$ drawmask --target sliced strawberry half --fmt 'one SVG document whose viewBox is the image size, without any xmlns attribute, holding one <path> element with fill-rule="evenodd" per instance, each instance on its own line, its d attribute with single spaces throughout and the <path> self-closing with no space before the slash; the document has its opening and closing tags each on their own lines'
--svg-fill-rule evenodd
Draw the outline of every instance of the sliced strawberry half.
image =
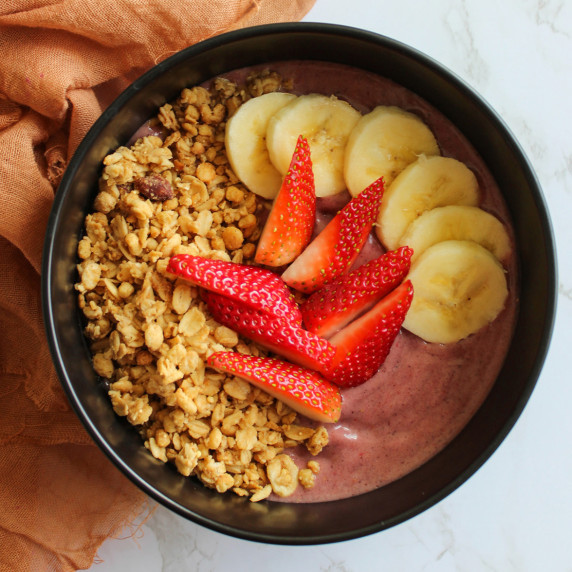
<svg viewBox="0 0 572 572">
<path fill-rule="evenodd" d="M 257 267 L 219 260 L 214 260 L 186 254 L 179 254 L 170 258 L 167 271 L 183 279 L 208 290 L 242 302 L 252 308 L 266 312 L 272 315 L 289 321 L 297 325 L 301 324 L 301 311 L 292 293 L 280 277 L 269 270 Z"/>
<path fill-rule="evenodd" d="M 408 273 L 413 252 L 411 248 L 405 246 L 393 251 L 388 252 L 349 273 L 337 277 L 312 294 L 301 306 L 304 326 L 310 331 L 322 337 L 329 338 L 334 334 L 372 306 L 375 302 L 384 296 L 400 284 Z"/>
<path fill-rule="evenodd" d="M 213 318 L 223 325 L 252 340 L 269 350 L 301 366 L 321 372 L 329 370 L 336 351 L 334 347 L 326 340 L 285 319 L 273 316 L 263 311 L 257 310 L 243 303 L 212 292 L 203 292 L 203 297 Z"/>
<path fill-rule="evenodd" d="M 283 272 L 282 277 L 287 284 L 300 291 L 308 293 L 314 292 L 327 282 L 337 276 L 346 272 L 357 257 L 367 238 L 377 217 L 380 203 L 383 195 L 384 186 L 382 177 L 369 186 L 359 195 L 351 200 L 330 222 L 318 236 L 314 239 L 294 262 Z"/>
<path fill-rule="evenodd" d="M 309 145 L 307 139 L 300 135 L 288 170 L 283 180 L 280 190 L 276 197 L 260 238 L 255 256 L 255 262 L 264 265 L 275 267 L 283 266 L 295 260 L 311 240 L 316 214 L 316 198 L 313 172 Z"/>
<path fill-rule="evenodd" d="M 351 387 L 359 385 L 370 379 L 383 364 L 400 329 L 413 297 L 413 287 L 410 280 L 406 280 L 399 286 L 380 301 L 368 312 L 348 325 L 332 337 L 330 341 L 336 348 L 336 355 L 332 363 L 331 370 L 325 375 L 329 380 L 341 387 Z"/>
<path fill-rule="evenodd" d="M 340 419 L 342 400 L 339 388 L 325 379 L 317 372 L 274 358 L 264 358 L 245 355 L 234 352 L 217 352 L 210 355 L 206 361 L 209 366 L 244 379 L 285 403 L 292 409 L 309 418 L 319 422 L 328 423 L 336 422 Z"/>
</svg>

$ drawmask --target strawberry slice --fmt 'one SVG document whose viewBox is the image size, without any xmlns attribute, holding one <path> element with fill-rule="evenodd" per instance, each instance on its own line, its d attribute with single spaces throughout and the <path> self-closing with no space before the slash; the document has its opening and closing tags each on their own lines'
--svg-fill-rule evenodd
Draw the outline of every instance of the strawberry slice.
<svg viewBox="0 0 572 572">
<path fill-rule="evenodd" d="M 239 301 L 211 292 L 203 292 L 203 297 L 213 318 L 223 325 L 256 342 L 271 351 L 284 357 L 290 361 L 307 368 L 321 372 L 329 370 L 336 351 L 334 347 L 326 340 L 285 319 L 273 316 L 266 312 L 255 309 Z"/>
<path fill-rule="evenodd" d="M 371 378 L 383 364 L 400 329 L 413 297 L 413 287 L 410 280 L 406 280 L 399 286 L 375 305 L 371 310 L 345 327 L 332 337 L 330 341 L 336 348 L 336 355 L 332 363 L 331 370 L 325 375 L 329 380 L 341 387 L 351 387 L 359 385 Z"/>
<path fill-rule="evenodd" d="M 285 282 L 292 287 L 302 292 L 309 293 L 316 291 L 325 283 L 348 270 L 357 257 L 367 238 L 377 217 L 384 188 L 383 179 L 379 178 L 345 206 L 328 224 L 320 234 L 313 240 L 296 260 L 286 269 L 282 276 Z"/>
<path fill-rule="evenodd" d="M 278 275 L 266 269 L 226 261 L 207 259 L 202 257 L 185 254 L 179 254 L 170 258 L 167 271 L 181 278 L 206 289 L 240 301 L 252 308 L 266 312 L 272 315 L 289 321 L 294 324 L 301 325 L 301 311 L 291 291 Z"/>
<path fill-rule="evenodd" d="M 288 170 L 276 197 L 260 238 L 255 256 L 255 262 L 269 266 L 276 267 L 288 264 L 297 258 L 310 241 L 313 231 L 316 213 L 316 198 L 309 143 L 306 138 L 300 135 Z"/>
<path fill-rule="evenodd" d="M 322 337 L 329 338 L 337 331 L 347 325 L 402 282 L 409 270 L 413 251 L 408 247 L 402 247 L 396 250 L 388 252 L 351 272 L 337 277 L 312 294 L 301 306 L 304 326 L 310 331 Z"/>
<path fill-rule="evenodd" d="M 264 358 L 223 351 L 211 354 L 206 361 L 208 365 L 220 371 L 243 378 L 286 404 L 292 409 L 309 418 L 319 422 L 328 423 L 336 422 L 340 419 L 342 399 L 339 388 L 326 380 L 318 373 L 278 359 L 270 358 Z"/>
</svg>

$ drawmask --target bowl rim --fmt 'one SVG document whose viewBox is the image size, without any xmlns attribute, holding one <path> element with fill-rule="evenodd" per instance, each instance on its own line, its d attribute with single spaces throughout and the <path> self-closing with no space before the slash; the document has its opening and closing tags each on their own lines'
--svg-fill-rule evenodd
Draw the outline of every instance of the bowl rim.
<svg viewBox="0 0 572 572">
<path fill-rule="evenodd" d="M 242 539 L 275 544 L 321 544 L 358 538 L 389 528 L 423 512 L 442 500 L 468 480 L 492 455 L 515 425 L 529 399 L 540 376 L 549 348 L 555 321 L 557 298 L 557 269 L 555 240 L 547 206 L 538 180 L 524 151 L 504 121 L 476 91 L 445 66 L 418 50 L 399 41 L 377 33 L 348 26 L 313 22 L 295 22 L 261 25 L 227 32 L 192 45 L 167 58 L 143 74 L 117 96 L 91 127 L 71 158 L 55 196 L 48 222 L 43 250 L 41 280 L 42 311 L 49 347 L 57 374 L 69 402 L 90 436 L 117 468 L 144 492 L 174 512 L 209 529 Z M 548 264 L 548 289 L 550 293 L 535 362 L 530 372 L 525 390 L 521 394 L 512 413 L 491 442 L 454 480 L 410 509 L 391 519 L 344 533 L 323 535 L 302 539 L 296 536 L 255 534 L 205 518 L 170 498 L 144 479 L 118 455 L 91 420 L 82 403 L 67 372 L 59 345 L 54 309 L 51 304 L 54 261 L 54 243 L 55 230 L 60 222 L 62 206 L 73 189 L 71 183 L 85 156 L 100 131 L 131 99 L 138 91 L 182 62 L 214 48 L 264 35 L 295 33 L 310 34 L 333 34 L 390 47 L 416 60 L 454 85 L 475 103 L 505 135 L 527 171 L 526 175 L 536 192 L 533 198 L 546 239 L 545 247 Z"/>
</svg>

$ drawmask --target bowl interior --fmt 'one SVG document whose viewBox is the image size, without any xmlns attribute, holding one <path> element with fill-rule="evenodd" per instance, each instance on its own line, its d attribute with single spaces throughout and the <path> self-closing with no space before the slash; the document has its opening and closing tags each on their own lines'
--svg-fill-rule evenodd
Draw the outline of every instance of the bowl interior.
<svg viewBox="0 0 572 572">
<path fill-rule="evenodd" d="M 339 541 L 372 533 L 399 523 L 433 505 L 463 483 L 493 453 L 514 424 L 533 390 L 547 351 L 554 318 L 556 274 L 553 237 L 541 190 L 522 150 L 496 114 L 462 82 L 432 60 L 396 41 L 363 31 L 333 25 L 298 23 L 262 26 L 222 35 L 187 49 L 162 62 L 130 86 L 102 115 L 79 147 L 68 168 L 55 200 L 46 237 L 43 266 L 43 296 L 45 324 L 54 362 L 69 400 L 92 437 L 109 457 L 138 486 L 167 507 L 204 526 L 241 538 L 284 544 L 309 544 Z M 254 503 L 234 496 L 216 494 L 149 455 L 134 428 L 113 413 L 104 386 L 94 374 L 73 287 L 76 276 L 76 249 L 84 218 L 95 197 L 103 156 L 126 141 L 164 102 L 174 99 L 182 89 L 236 68 L 287 59 L 315 59 L 350 65 L 390 78 L 424 98 L 457 125 L 484 159 L 500 187 L 511 213 L 518 245 L 521 277 L 520 311 L 515 335 L 502 370 L 488 398 L 464 430 L 443 451 L 415 471 L 387 486 L 350 499 L 318 504 Z"/>
</svg>

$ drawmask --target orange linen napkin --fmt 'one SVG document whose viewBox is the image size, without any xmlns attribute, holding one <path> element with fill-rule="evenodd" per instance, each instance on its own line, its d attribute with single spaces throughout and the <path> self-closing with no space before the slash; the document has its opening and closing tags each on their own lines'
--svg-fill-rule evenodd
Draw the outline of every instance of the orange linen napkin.
<svg viewBox="0 0 572 572">
<path fill-rule="evenodd" d="M 51 204 L 66 164 L 87 130 L 111 101 L 141 73 L 178 50 L 219 33 L 249 25 L 302 19 L 316 0 L 2 0 L 0 8 L 0 440 L 0 570 L 57 571 L 89 568 L 102 541 L 118 532 L 148 508 L 145 495 L 135 488 L 97 449 L 70 408 L 54 372 L 43 329 L 40 302 L 40 275 L 42 244 Z"/>
</svg>

